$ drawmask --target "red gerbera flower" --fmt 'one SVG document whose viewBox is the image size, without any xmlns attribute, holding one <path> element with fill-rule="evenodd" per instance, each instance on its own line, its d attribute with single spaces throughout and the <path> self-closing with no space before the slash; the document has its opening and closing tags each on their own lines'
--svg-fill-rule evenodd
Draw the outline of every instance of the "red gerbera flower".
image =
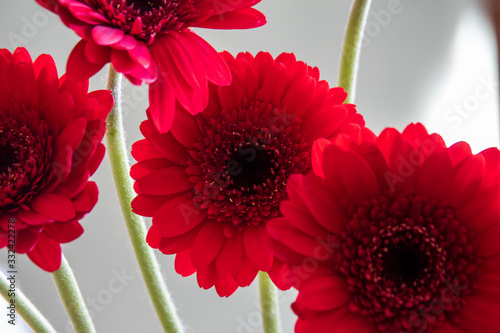
<svg viewBox="0 0 500 333">
<path fill-rule="evenodd" d="M 218 85 L 228 85 L 232 79 L 224 61 L 210 45 L 188 28 L 195 27 L 222 29 L 246 29 L 261 26 L 266 23 L 264 15 L 251 7 L 261 0 L 159 0 L 149 1 L 127 0 L 36 0 L 39 4 L 59 15 L 64 23 L 78 34 L 82 39 L 74 48 L 68 60 L 67 69 L 68 75 L 83 79 L 89 78 L 101 69 L 106 63 L 111 62 L 116 70 L 122 73 L 134 84 L 157 82 L 150 87 L 150 111 L 154 123 L 161 132 L 167 132 L 172 124 L 176 99 L 189 113 L 195 114 L 202 111 L 208 100 L 207 80 Z"/>
<path fill-rule="evenodd" d="M 500 151 L 493 147 L 473 156 L 468 144 L 461 142 L 447 148 L 441 137 L 435 134 L 429 135 L 421 124 L 407 126 L 402 134 L 393 129 L 385 129 L 378 138 L 369 135 L 355 140 L 342 138 L 329 145 L 322 141 L 313 148 L 314 174 L 291 176 L 287 189 L 291 201 L 282 202 L 281 210 L 284 216 L 268 222 L 268 232 L 273 237 L 272 246 L 277 256 L 292 266 L 288 276 L 300 291 L 293 308 L 299 317 L 295 332 L 327 332 L 453 333 L 500 332 L 500 208 Z"/>
<path fill-rule="evenodd" d="M 302 62 L 297 62 L 293 54 L 282 54 L 275 61 L 270 54 L 261 52 L 255 58 L 247 53 L 240 53 L 235 60 L 228 52 L 223 55 L 231 70 L 233 81 L 229 87 L 211 86 L 208 107 L 201 113 L 194 116 L 181 109 L 176 110 L 174 123 L 170 133 L 160 134 L 149 119 L 141 124 L 141 130 L 146 139 L 135 143 L 131 152 L 138 163 L 132 167 L 131 174 L 136 181 L 135 188 L 138 195 L 132 203 L 135 213 L 154 218 L 147 239 L 149 245 L 167 254 L 176 254 L 176 271 L 185 277 L 197 271 L 198 285 L 207 289 L 215 285 L 220 296 L 229 296 L 240 286 L 248 286 L 254 279 L 258 270 L 269 271 L 273 266 L 272 277 L 279 273 L 281 266 L 265 246 L 267 235 L 265 224 L 268 219 L 278 216 L 278 203 L 286 197 L 285 186 L 288 175 L 295 173 L 307 173 L 311 170 L 310 153 L 313 140 L 319 137 L 331 137 L 356 130 L 365 123 L 352 104 L 341 104 L 347 95 L 342 88 L 330 89 L 326 81 L 319 81 L 319 72 Z"/>
<path fill-rule="evenodd" d="M 7 247 L 14 249 L 11 235 L 15 234 L 15 252 L 27 253 L 29 258 L 44 270 L 52 272 L 60 268 L 61 256 L 60 243 L 67 243 L 79 237 L 84 230 L 78 222 L 93 208 L 97 201 L 98 191 L 95 183 L 87 181 L 98 167 L 104 155 L 104 146 L 100 143 L 105 131 L 105 119 L 113 104 L 113 100 L 109 91 L 96 91 L 88 94 L 88 81 L 73 82 L 64 77 L 58 78 L 55 63 L 49 55 L 42 55 L 33 63 L 28 52 L 23 48 L 19 48 L 12 54 L 6 49 L 0 49 L 0 248 Z"/>
</svg>

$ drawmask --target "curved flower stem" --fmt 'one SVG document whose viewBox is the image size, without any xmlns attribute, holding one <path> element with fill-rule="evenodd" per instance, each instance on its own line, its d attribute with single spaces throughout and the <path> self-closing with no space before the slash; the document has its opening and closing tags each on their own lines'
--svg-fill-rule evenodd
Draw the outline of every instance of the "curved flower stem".
<svg viewBox="0 0 500 333">
<path fill-rule="evenodd" d="M 10 304 L 11 300 L 14 300 L 15 304 L 15 310 L 33 330 L 34 332 L 39 333 L 57 333 L 56 331 L 48 321 L 22 292 L 16 287 L 15 296 L 9 296 L 10 284 L 8 281 L 6 276 L 0 271 L 0 292 L 4 299 Z M 7 321 L 9 318 L 7 316 Z"/>
<path fill-rule="evenodd" d="M 59 293 L 67 312 L 77 333 L 95 333 L 96 331 L 92 321 L 73 273 L 64 255 L 62 256 L 60 269 L 52 273 L 52 275 Z"/>
<path fill-rule="evenodd" d="M 341 64 L 339 78 L 339 86 L 344 88 L 348 95 L 346 101 L 348 103 L 354 101 L 356 80 L 359 58 L 361 50 L 362 38 L 362 34 L 367 18 L 371 0 L 355 0 L 351 10 L 351 12 L 347 27 L 342 51 Z"/>
<path fill-rule="evenodd" d="M 146 226 L 144 220 L 139 216 L 133 213 L 131 207 L 131 202 L 134 197 L 133 184 L 129 174 L 130 169 L 126 147 L 122 121 L 121 100 L 121 75 L 110 65 L 107 88 L 112 91 L 115 101 L 115 105 L 108 116 L 107 120 L 106 137 L 107 152 L 122 212 L 142 275 L 154 307 L 165 332 L 170 333 L 182 333 L 183 329 L 170 296 L 160 272 L 158 263 L 153 251 L 146 243 Z"/>
<path fill-rule="evenodd" d="M 279 311 L 279 306 L 277 289 L 276 287 L 269 277 L 267 273 L 261 271 L 258 273 L 259 289 L 260 293 L 261 307 L 262 317 L 263 321 L 264 333 L 279 333 L 281 330 L 280 326 Z"/>
</svg>

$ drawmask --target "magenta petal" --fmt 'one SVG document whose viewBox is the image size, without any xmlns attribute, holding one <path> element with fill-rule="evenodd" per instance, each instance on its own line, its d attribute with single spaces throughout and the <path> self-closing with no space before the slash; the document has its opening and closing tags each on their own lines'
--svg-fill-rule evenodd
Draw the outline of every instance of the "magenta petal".
<svg viewBox="0 0 500 333">
<path fill-rule="evenodd" d="M 106 23 L 107 21 L 105 17 L 90 7 L 80 2 L 76 1 L 65 1 L 65 6 L 75 17 L 84 22 L 95 25 L 98 24 Z"/>
<path fill-rule="evenodd" d="M 151 63 L 151 55 L 149 50 L 147 46 L 142 42 L 138 42 L 135 46 L 135 47 L 129 50 L 128 51 L 130 55 L 131 58 L 145 68 L 146 68 L 150 67 Z"/>
<path fill-rule="evenodd" d="M 206 20 L 196 25 L 198 27 L 214 29 L 247 29 L 254 28 L 262 26 L 266 24 L 266 17 L 262 13 L 257 10 L 253 8 L 245 8 L 247 9 L 242 9 L 212 16 Z"/>
<path fill-rule="evenodd" d="M 112 45 L 117 43 L 122 40 L 124 36 L 124 31 L 105 26 L 95 26 L 92 30 L 92 36 L 95 42 L 99 45 Z"/>
<path fill-rule="evenodd" d="M 67 64 L 67 74 L 73 78 L 77 80 L 82 80 L 87 79 L 91 77 L 99 71 L 105 64 L 105 62 L 99 63 L 93 63 L 88 60 L 85 54 L 85 49 L 86 41 L 81 40 L 74 48 L 70 54 Z"/>
</svg>

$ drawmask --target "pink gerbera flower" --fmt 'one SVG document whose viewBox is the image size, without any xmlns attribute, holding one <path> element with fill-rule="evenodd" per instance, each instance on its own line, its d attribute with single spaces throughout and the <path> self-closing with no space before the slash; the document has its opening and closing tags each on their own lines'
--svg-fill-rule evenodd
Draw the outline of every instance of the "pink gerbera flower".
<svg viewBox="0 0 500 333">
<path fill-rule="evenodd" d="M 74 48 L 68 60 L 67 69 L 68 75 L 81 79 L 87 79 L 99 71 L 106 63 L 111 62 L 115 69 L 124 74 L 133 84 L 156 83 L 150 87 L 151 116 L 160 132 L 167 132 L 172 123 L 176 101 L 192 114 L 202 111 L 208 100 L 207 80 L 218 85 L 228 85 L 231 80 L 231 75 L 224 61 L 212 47 L 188 28 L 197 27 L 220 29 L 244 29 L 257 27 L 265 24 L 265 16 L 251 7 L 261 0 L 157 0 L 149 1 L 127 0 L 36 0 L 39 4 L 59 15 L 64 23 L 78 34 L 82 39 Z"/>
</svg>

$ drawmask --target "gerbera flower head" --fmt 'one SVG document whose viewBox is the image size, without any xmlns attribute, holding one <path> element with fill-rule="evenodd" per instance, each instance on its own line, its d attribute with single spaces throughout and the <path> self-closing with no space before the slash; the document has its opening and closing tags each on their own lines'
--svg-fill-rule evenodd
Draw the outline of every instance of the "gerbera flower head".
<svg viewBox="0 0 500 333">
<path fill-rule="evenodd" d="M 295 332 L 365 332 L 412 333 L 418 332 L 447 333 L 497 332 L 500 328 L 500 244 L 498 240 L 500 233 L 500 151 L 492 148 L 473 156 L 467 143 L 459 142 L 448 148 L 439 135 L 429 134 L 421 124 L 412 124 L 401 133 L 389 127 L 377 137 L 369 135 L 327 142 L 319 140 L 312 150 L 314 174 L 290 176 L 287 189 L 290 200 L 282 203 L 281 210 L 284 216 L 270 221 L 267 225 L 274 254 L 291 267 L 286 276 L 293 281 L 300 293 L 292 307 L 299 317 Z"/>
<path fill-rule="evenodd" d="M 268 236 L 265 225 L 268 220 L 279 215 L 278 203 L 286 197 L 285 187 L 288 176 L 295 173 L 308 173 L 311 169 L 310 153 L 313 140 L 319 137 L 331 138 L 356 132 L 365 123 L 352 104 L 342 104 L 347 95 L 342 88 L 330 88 L 325 81 L 320 81 L 318 70 L 296 60 L 294 55 L 284 53 L 274 60 L 270 54 L 262 52 L 254 57 L 248 53 L 241 53 L 235 58 L 227 53 L 223 54 L 234 80 L 230 86 L 221 87 L 211 84 L 208 107 L 201 113 L 193 116 L 183 109 L 176 109 L 174 125 L 168 134 L 160 134 L 150 119 L 142 123 L 141 130 L 146 139 L 133 144 L 132 153 L 138 163 L 132 167 L 131 174 L 136 181 L 135 188 L 138 195 L 132 203 L 133 210 L 138 214 L 154 218 L 147 239 L 148 244 L 166 254 L 176 254 L 176 271 L 185 277 L 197 271 L 198 285 L 207 289 L 215 285 L 218 295 L 229 296 L 239 286 L 247 286 L 253 281 L 258 271 L 271 271 L 271 277 L 278 275 L 282 267 L 265 245 Z"/>
<path fill-rule="evenodd" d="M 228 85 L 231 80 L 230 72 L 223 60 L 209 44 L 189 29 L 191 27 L 222 29 L 245 29 L 257 27 L 266 23 L 265 17 L 258 11 L 251 8 L 261 0 L 158 0 L 150 1 L 128 0 L 36 0 L 39 4 L 59 15 L 64 23 L 78 34 L 82 39 L 74 48 L 68 60 L 67 67 L 68 76 L 80 79 L 87 79 L 99 71 L 106 63 L 111 62 L 115 69 L 124 74 L 133 84 L 154 83 L 150 88 L 150 99 L 152 119 L 160 132 L 167 132 L 171 125 L 176 101 L 186 110 L 194 114 L 202 111 L 208 100 L 207 80 L 218 85 Z"/>
<path fill-rule="evenodd" d="M 59 79 L 54 61 L 49 55 L 40 55 L 33 64 L 30 54 L 23 48 L 18 48 L 12 55 L 7 49 L 0 49 L 0 249 L 7 246 L 19 253 L 26 253 L 33 262 L 46 271 L 52 272 L 60 268 L 61 256 L 60 243 L 67 243 L 79 237 L 84 232 L 79 222 L 97 203 L 98 190 L 95 183 L 88 178 L 95 172 L 104 155 L 104 147 L 101 143 L 105 129 L 105 119 L 113 104 L 113 100 L 110 91 L 96 91 L 88 94 L 88 81 L 73 82 L 64 76 Z M 15 234 L 15 243 L 9 236 Z"/>
</svg>

